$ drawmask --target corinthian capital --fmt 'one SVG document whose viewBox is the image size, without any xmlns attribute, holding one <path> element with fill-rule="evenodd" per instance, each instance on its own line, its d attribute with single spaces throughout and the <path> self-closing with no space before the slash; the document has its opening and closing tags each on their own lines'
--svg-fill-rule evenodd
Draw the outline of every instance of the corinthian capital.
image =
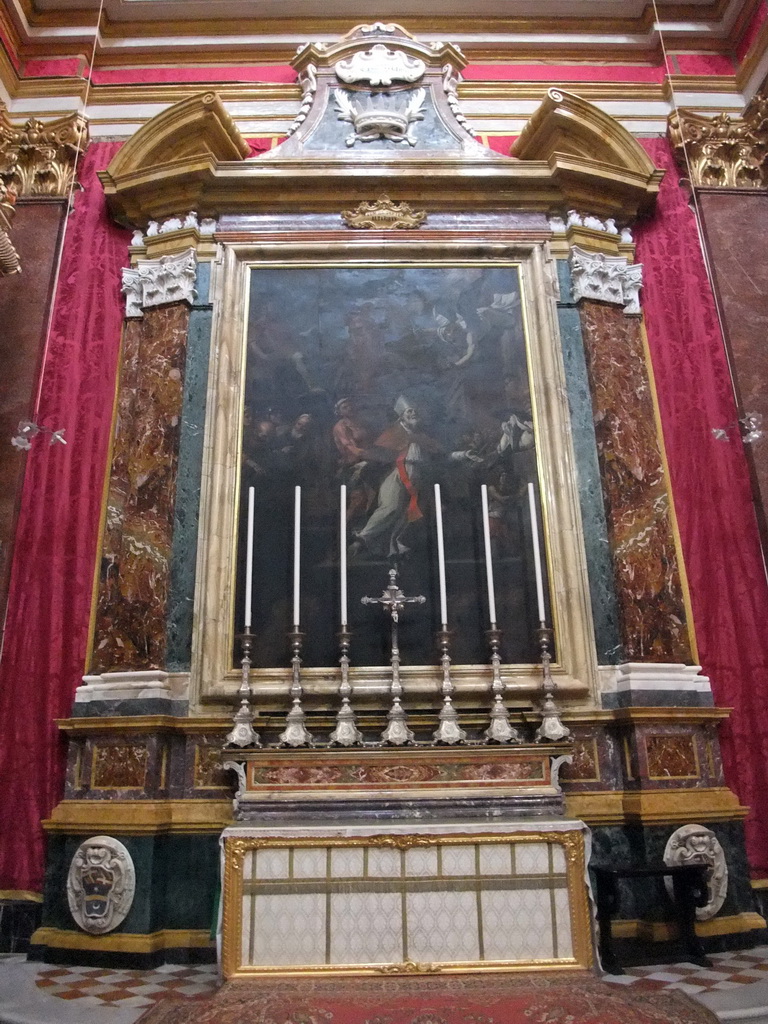
<svg viewBox="0 0 768 1024">
<path fill-rule="evenodd" d="M 768 168 L 765 163 L 768 153 L 768 99 L 758 92 L 740 118 L 723 113 L 709 117 L 681 107 L 671 114 L 668 121 L 668 137 L 679 165 L 695 187 L 764 188 L 768 186 Z"/>
<path fill-rule="evenodd" d="M 139 259 L 135 267 L 123 269 L 122 290 L 126 297 L 126 317 L 141 317 L 145 309 L 174 302 L 185 301 L 192 304 L 196 297 L 195 286 L 197 258 L 195 248 L 190 248 L 178 254 L 162 256 L 156 259 Z"/>
<path fill-rule="evenodd" d="M 87 147 L 89 140 L 88 122 L 80 113 L 73 113 L 46 124 L 32 117 L 20 126 L 13 125 L 5 108 L 0 104 L 0 180 L 19 196 L 67 196 L 71 190 L 78 160 Z"/>
<path fill-rule="evenodd" d="M 640 314 L 639 291 L 642 285 L 642 264 L 631 264 L 623 257 L 590 252 L 575 246 L 571 248 L 570 259 L 574 300 L 591 299 L 623 306 L 625 314 Z"/>
</svg>

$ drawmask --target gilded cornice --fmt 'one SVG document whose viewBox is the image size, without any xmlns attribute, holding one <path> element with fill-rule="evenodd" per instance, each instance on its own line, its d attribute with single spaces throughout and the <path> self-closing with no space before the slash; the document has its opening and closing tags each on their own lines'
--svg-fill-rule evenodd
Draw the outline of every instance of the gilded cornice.
<svg viewBox="0 0 768 1024">
<path fill-rule="evenodd" d="M 5 108 L 0 105 L 0 180 L 18 196 L 47 196 L 64 197 L 70 193 L 79 157 L 84 153 L 89 141 L 88 121 L 79 113 L 68 114 L 46 124 L 35 118 L 31 118 L 19 127 L 12 123 Z"/>
<path fill-rule="evenodd" d="M 768 187 L 768 96 L 757 93 L 740 118 L 724 114 L 708 117 L 686 108 L 679 108 L 671 114 L 668 120 L 668 136 L 679 166 L 695 187 L 752 189 Z"/>
</svg>

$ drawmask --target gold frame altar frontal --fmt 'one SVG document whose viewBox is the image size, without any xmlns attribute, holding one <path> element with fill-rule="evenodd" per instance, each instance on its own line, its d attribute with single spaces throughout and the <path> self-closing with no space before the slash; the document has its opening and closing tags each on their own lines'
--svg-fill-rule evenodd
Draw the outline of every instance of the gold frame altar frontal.
<svg viewBox="0 0 768 1024">
<path fill-rule="evenodd" d="M 563 701 L 590 706 L 598 689 L 597 663 L 564 370 L 555 303 L 556 268 L 543 243 L 425 239 L 408 232 L 409 237 L 385 242 L 360 235 L 349 241 L 337 239 L 301 241 L 294 237 L 222 244 L 212 272 L 211 297 L 217 311 L 212 340 L 207 403 L 190 694 L 193 707 L 198 714 L 225 710 L 237 690 L 241 674 L 231 666 L 234 641 L 234 590 L 240 470 L 240 455 L 250 274 L 252 268 L 459 266 L 516 266 L 519 272 L 540 486 L 558 661 L 552 668 Z M 290 671 L 287 653 L 285 667 L 251 670 L 255 704 L 262 711 L 283 711 L 287 705 Z M 385 700 L 389 685 L 389 666 L 355 666 L 349 674 L 359 703 L 374 706 Z M 339 682 L 337 666 L 302 670 L 303 692 L 316 707 L 334 708 Z M 409 693 L 428 699 L 439 699 L 440 673 L 436 666 L 408 666 L 401 669 L 406 701 Z M 488 693 L 492 675 L 488 665 L 455 665 L 452 670 L 458 700 Z M 508 698 L 529 700 L 541 685 L 540 667 L 528 664 L 504 666 Z"/>
<path fill-rule="evenodd" d="M 224 836 L 222 946 L 222 968 L 225 979 L 267 976 L 371 975 L 458 973 L 469 971 L 508 972 L 535 969 L 540 970 L 591 969 L 594 961 L 590 910 L 586 880 L 584 832 L 579 830 L 541 831 L 502 833 L 452 834 L 404 834 L 334 837 L 250 837 Z M 565 888 L 568 898 L 571 956 L 501 960 L 497 959 L 434 961 L 427 962 L 410 959 L 387 963 L 336 963 L 278 966 L 244 964 L 244 936 L 252 946 L 253 920 L 244 923 L 244 900 L 259 884 L 245 881 L 246 867 L 255 851 L 286 850 L 291 866 L 296 850 L 325 850 L 329 864 L 325 877 L 315 877 L 315 886 L 327 885 L 325 930 L 327 955 L 331 949 L 330 894 L 334 881 L 330 873 L 330 854 L 334 849 L 361 850 L 365 864 L 372 849 L 400 851 L 401 859 L 410 848 L 436 849 L 440 859 L 444 847 L 474 847 L 474 859 L 479 865 L 480 847 L 511 845 L 513 859 L 520 856 L 518 847 L 546 843 L 551 870 L 555 848 L 561 849 L 565 867 Z M 421 886 L 451 886 L 451 876 L 443 878 L 425 878 Z M 551 892 L 557 873 L 539 876 L 538 882 Z M 404 907 L 407 882 L 395 880 L 392 891 L 402 896 Z M 481 878 L 476 878 L 470 891 L 480 900 Z M 524 875 L 509 879 L 513 884 L 523 879 L 533 880 L 535 876 Z M 403 936 L 407 933 L 406 912 L 402 909 Z M 556 953 L 555 920 L 553 908 L 553 945 Z M 346 878 L 335 883 L 343 888 L 350 882 Z M 286 884 L 299 886 L 303 883 L 292 880 Z"/>
</svg>

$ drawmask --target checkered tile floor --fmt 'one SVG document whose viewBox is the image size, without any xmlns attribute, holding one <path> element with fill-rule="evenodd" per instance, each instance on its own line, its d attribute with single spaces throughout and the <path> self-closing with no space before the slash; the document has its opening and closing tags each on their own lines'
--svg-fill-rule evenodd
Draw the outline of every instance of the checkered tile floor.
<svg viewBox="0 0 768 1024">
<path fill-rule="evenodd" d="M 219 984 L 216 965 L 195 966 L 165 965 L 151 971 L 116 970 L 82 967 L 41 967 L 36 976 L 36 985 L 48 995 L 67 1000 L 78 1000 L 78 1006 L 94 1007 L 119 1006 L 144 1009 L 168 995 L 194 1000 L 211 994 Z M 629 968 L 623 976 L 606 976 L 606 980 L 615 984 L 639 986 L 643 988 L 677 988 L 692 994 L 735 988 L 761 980 L 768 980 L 768 945 L 747 951 L 713 954 L 710 958 L 713 966 L 709 970 L 689 963 Z"/>
<path fill-rule="evenodd" d="M 78 1006 L 104 1007 L 109 1005 L 136 1008 L 147 1008 L 166 996 L 194 999 L 210 995 L 218 986 L 218 971 L 215 965 L 192 966 L 164 965 L 152 971 L 103 969 L 83 967 L 41 967 L 36 976 L 36 985 L 48 995 L 67 1000 L 78 1000 Z"/>
<path fill-rule="evenodd" d="M 713 967 L 708 969 L 689 963 L 684 963 L 656 966 L 626 968 L 626 974 L 619 976 L 606 976 L 605 980 L 613 983 L 659 989 L 664 988 L 680 989 L 692 995 L 705 992 L 731 989 L 755 982 L 768 980 L 768 945 L 745 951 L 712 954 L 708 957 Z"/>
</svg>

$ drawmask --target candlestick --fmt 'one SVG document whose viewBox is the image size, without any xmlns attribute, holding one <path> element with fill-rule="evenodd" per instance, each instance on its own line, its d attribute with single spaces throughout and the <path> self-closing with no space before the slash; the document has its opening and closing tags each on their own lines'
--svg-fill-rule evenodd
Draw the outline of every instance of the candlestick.
<svg viewBox="0 0 768 1024">
<path fill-rule="evenodd" d="M 541 654 L 542 674 L 542 690 L 544 697 L 541 708 L 542 721 L 535 734 L 535 742 L 548 741 L 557 742 L 571 738 L 571 731 L 561 721 L 559 713 L 554 697 L 556 685 L 551 673 L 552 647 L 552 631 L 543 625 L 536 631 Z"/>
<path fill-rule="evenodd" d="M 254 715 L 251 706 L 250 670 L 251 666 L 251 654 L 253 639 L 250 629 L 246 627 L 244 633 L 239 637 L 243 654 L 241 660 L 241 684 L 238 691 L 240 706 L 233 718 L 233 728 L 225 738 L 225 746 L 248 747 L 261 747 L 261 742 L 258 734 L 253 728 Z"/>
<path fill-rule="evenodd" d="M 294 555 L 293 596 L 293 618 L 294 632 L 299 632 L 300 616 L 300 532 L 301 510 L 301 488 L 297 485 L 295 489 L 294 518 Z"/>
<path fill-rule="evenodd" d="M 348 623 L 347 590 L 347 547 L 346 524 L 346 506 L 347 490 L 346 485 L 341 485 L 340 490 L 340 593 L 341 623 L 342 631 L 346 631 L 346 627 Z"/>
<path fill-rule="evenodd" d="M 344 624 L 339 634 L 341 678 L 338 694 L 341 700 L 341 704 L 336 717 L 336 725 L 328 740 L 331 746 L 338 745 L 346 747 L 363 744 L 363 736 L 357 727 L 355 714 L 350 701 L 353 691 L 349 679 L 349 652 L 351 635 Z"/>
<path fill-rule="evenodd" d="M 493 701 L 490 716 L 490 723 L 484 734 L 486 742 L 509 743 L 521 743 L 522 740 L 517 730 L 510 724 L 508 711 L 503 701 L 503 696 L 505 685 L 501 676 L 501 668 L 500 647 L 502 636 L 501 631 L 494 625 L 487 632 L 491 653 L 492 677 L 491 691 L 493 695 Z"/>
<path fill-rule="evenodd" d="M 441 502 L 440 485 L 435 483 L 434 488 L 436 521 L 437 529 L 439 583 L 441 623 L 443 630 L 447 630 L 447 604 L 443 526 Z"/>
<path fill-rule="evenodd" d="M 289 633 L 292 655 L 291 663 L 292 669 L 292 680 L 289 692 L 292 702 L 292 706 L 286 717 L 286 729 L 278 736 L 278 746 L 287 746 L 291 747 L 310 746 L 314 744 L 313 738 L 306 728 L 306 717 L 301 704 L 303 692 L 301 681 L 301 655 L 303 635 L 297 628 Z"/>
<path fill-rule="evenodd" d="M 546 623 L 542 569 L 540 553 L 538 524 L 533 482 L 528 482 L 528 494 L 530 514 L 536 583 L 539 623 Z"/>
<path fill-rule="evenodd" d="M 439 716 L 439 724 L 433 735 L 433 739 L 436 744 L 443 744 L 452 745 L 466 741 L 466 731 L 460 728 L 458 713 L 452 702 L 452 698 L 455 688 L 450 676 L 451 661 L 450 656 L 450 645 L 451 633 L 444 625 L 437 635 L 439 645 L 441 652 L 441 665 L 443 677 L 441 691 L 443 698 L 443 704 Z"/>
<path fill-rule="evenodd" d="M 253 576 L 253 544 L 254 522 L 254 488 L 249 486 L 248 496 L 247 541 L 246 564 L 245 599 L 244 628 L 249 631 L 252 623 L 252 598 Z"/>
<path fill-rule="evenodd" d="M 481 492 L 486 571 L 487 586 L 489 607 L 489 614 L 491 629 L 495 629 L 497 621 L 496 615 L 495 594 L 492 558 L 487 486 L 483 483 Z"/>
</svg>

